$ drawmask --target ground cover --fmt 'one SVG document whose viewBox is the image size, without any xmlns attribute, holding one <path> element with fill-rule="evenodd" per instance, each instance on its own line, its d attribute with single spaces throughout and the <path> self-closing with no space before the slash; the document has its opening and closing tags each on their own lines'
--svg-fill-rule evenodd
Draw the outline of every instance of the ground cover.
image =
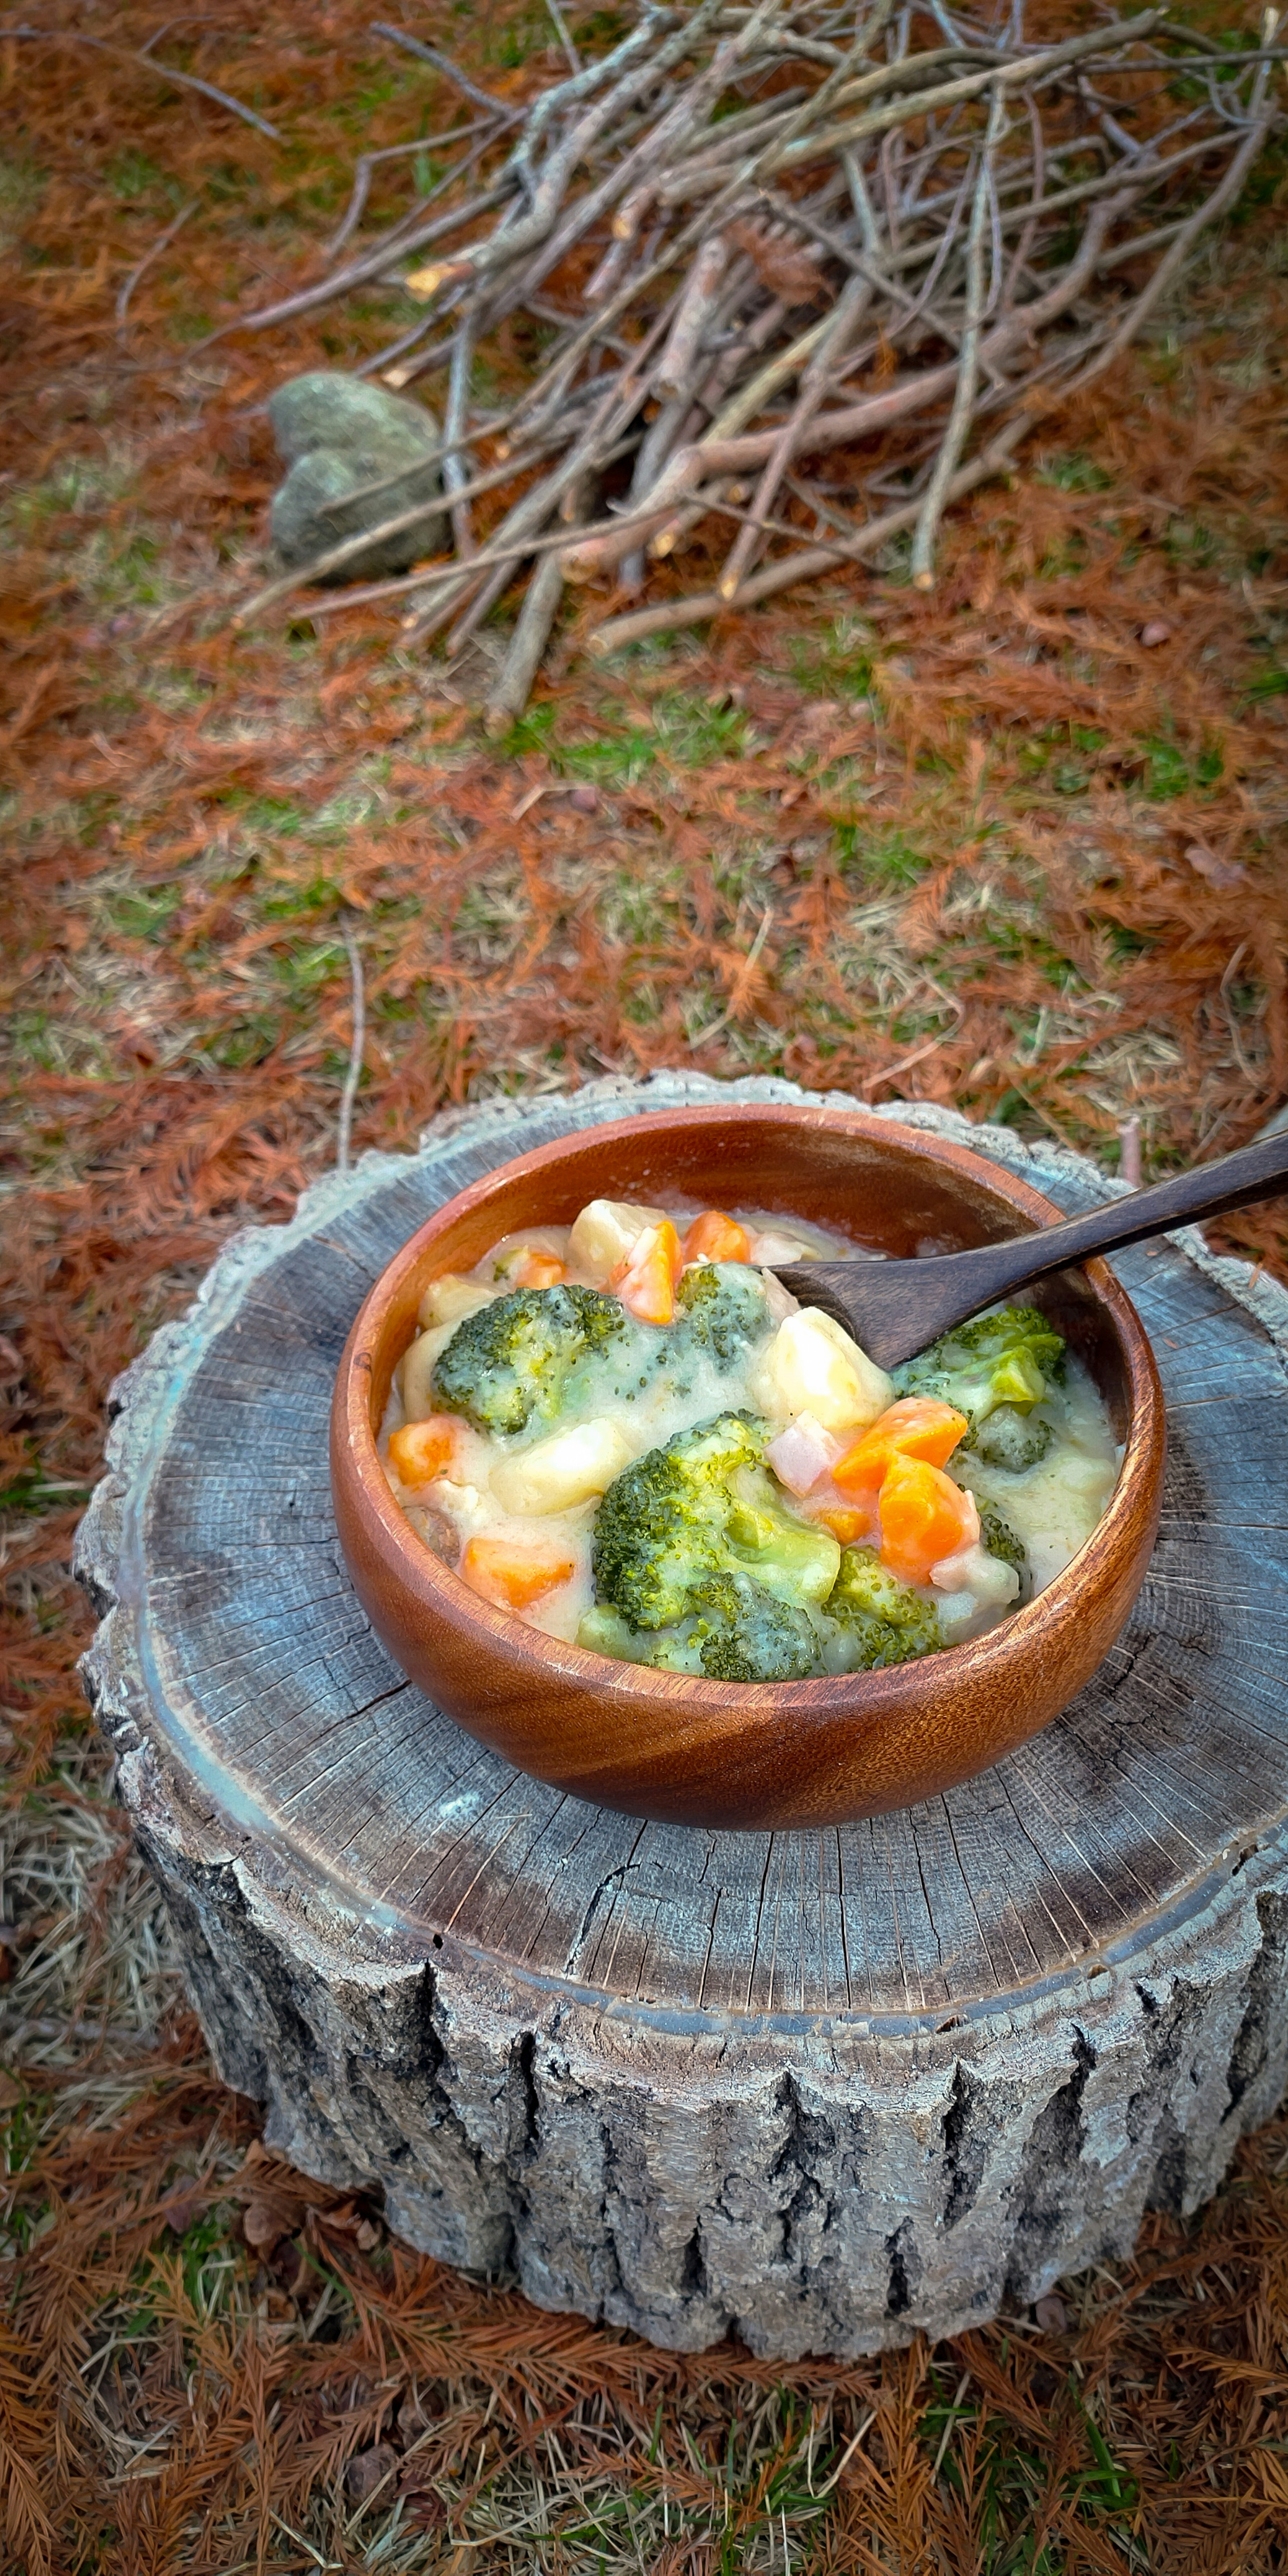
<svg viewBox="0 0 1288 2576">
<path fill-rule="evenodd" d="M 89 1622 L 66 1573 L 72 1527 L 99 1465 L 106 1386 L 240 1222 L 278 1218 L 334 1155 L 360 959 L 368 1016 L 354 1145 L 405 1146 L 440 1105 L 670 1062 L 941 1101 L 1065 1139 L 1117 1168 L 1138 1120 L 1146 1174 L 1244 1143 L 1288 1095 L 1282 851 L 1288 679 L 1281 150 L 1138 353 L 1073 411 L 1038 420 L 1011 485 L 979 494 L 947 526 L 937 590 L 915 593 L 899 553 L 810 597 L 591 667 L 569 626 L 559 667 L 507 741 L 487 743 L 473 717 L 504 623 L 452 674 L 362 610 L 230 624 L 260 565 L 273 467 L 263 400 L 306 364 L 358 364 L 405 311 L 395 288 L 262 334 L 214 336 L 236 311 L 306 284 L 347 202 L 355 152 L 434 130 L 451 98 L 439 75 L 381 40 L 349 2 L 315 14 L 235 5 L 170 27 L 130 5 L 104 31 L 68 5 L 42 12 L 43 39 L 0 31 L 4 569 L 6 1192 L 2 1304 L 6 1811 L 0 1932 L 11 2268 L 0 2367 L 9 2562 L 16 2568 L 665 2568 L 1272 2570 L 1284 2564 L 1288 2499 L 1288 2126 L 1248 2143 L 1221 2198 L 1190 2225 L 1156 2219 L 1135 2265 L 1104 2268 L 1029 2315 L 935 2353 L 776 2372 L 733 2352 L 678 2361 L 427 2266 L 386 2243 L 378 2212 L 319 2192 L 256 2158 L 252 2110 L 221 2092 L 175 1987 L 162 1921 L 129 1856 L 71 1669 Z M 553 33 L 544 7 L 436 10 L 435 34 L 518 98 Z M 1231 1219 L 1223 1239 L 1288 1277 L 1282 1206 Z M 281 142 L 131 53 L 152 40 L 165 62 L 247 104 Z M 378 173 L 366 224 L 392 219 L 427 174 Z"/>
</svg>

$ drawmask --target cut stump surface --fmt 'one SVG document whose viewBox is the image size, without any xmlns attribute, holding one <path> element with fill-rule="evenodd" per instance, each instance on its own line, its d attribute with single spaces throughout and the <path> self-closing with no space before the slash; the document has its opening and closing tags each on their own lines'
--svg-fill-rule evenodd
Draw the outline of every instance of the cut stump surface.
<svg viewBox="0 0 1288 2576">
<path fill-rule="evenodd" d="M 392 1665 L 357 1604 L 335 1539 L 326 1469 L 333 1376 L 353 1314 L 388 1257 L 438 1204 L 500 1162 L 588 1123 L 688 1101 L 809 1097 L 776 1080 L 727 1085 L 676 1075 L 450 1115 L 414 1157 L 374 1156 L 311 1190 L 290 1226 L 253 1230 L 225 1248 L 189 1317 L 162 1330 L 119 1387 L 109 1466 L 81 1533 L 78 1570 L 105 1616 L 84 1670 L 145 1853 L 166 1893 L 194 1997 L 224 2079 L 266 2104 L 268 2142 L 305 2171 L 341 2186 L 380 2184 L 394 2230 L 448 2262 L 516 2275 L 535 2302 L 607 2319 L 684 2350 L 736 2333 L 763 2357 L 853 2353 L 963 2330 L 1092 2260 L 1129 2252 L 1146 2206 L 1189 2211 L 1216 2187 L 1240 2134 L 1275 2110 L 1288 2057 L 1288 1295 L 1185 1234 L 1115 1261 L 1153 1340 L 1169 1407 L 1170 1465 L 1159 1544 L 1133 1620 L 1094 1681 L 1056 1724 L 992 1771 L 919 1808 L 827 1832 L 721 1835 L 635 1821 L 564 1797 L 514 1772 L 444 1718 Z M 960 1138 L 1074 1211 L 1109 1194 L 1093 1165 L 920 1104 L 884 1113 Z"/>
</svg>

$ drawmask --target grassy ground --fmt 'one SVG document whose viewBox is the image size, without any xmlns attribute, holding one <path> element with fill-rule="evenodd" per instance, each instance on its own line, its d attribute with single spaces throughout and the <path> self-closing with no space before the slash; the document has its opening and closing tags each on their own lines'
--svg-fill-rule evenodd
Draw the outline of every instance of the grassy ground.
<svg viewBox="0 0 1288 2576">
<path fill-rule="evenodd" d="M 471 714 L 499 628 L 464 672 L 404 652 L 370 613 L 229 625 L 262 560 L 272 464 L 262 401 L 284 374 L 367 355 L 410 314 L 394 288 L 274 333 L 207 338 L 237 310 L 308 281 L 361 148 L 431 131 L 451 102 L 439 76 L 380 42 L 350 0 L 311 12 L 231 0 L 214 18 L 177 20 L 157 50 L 279 126 L 279 145 L 136 60 L 0 31 L 4 562 L 7 1086 L 0 1352 L 6 1610 L 0 1980 L 5 1983 L 9 2286 L 0 2350 L 8 2557 L 23 2576 L 94 2569 L 689 2570 L 1153 2571 L 1252 2576 L 1288 2565 L 1288 2122 L 1244 2146 L 1223 2195 L 1189 2225 L 1153 2220 L 1138 2258 L 961 2344 L 851 2367 L 762 2368 L 734 2350 L 682 2361 L 443 2273 L 387 2243 L 378 2216 L 264 2164 L 250 2107 L 221 2092 L 177 1988 L 158 1911 L 131 1858 L 70 1667 L 88 1627 L 66 1571 L 71 1528 L 99 1461 L 106 1385 L 245 1219 L 276 1219 L 331 1157 L 352 1025 L 346 929 L 362 949 L 370 1015 L 356 1142 L 403 1146 L 440 1104 L 670 1062 L 941 1101 L 1072 1142 L 1117 1168 L 1124 1122 L 1139 1119 L 1147 1173 L 1244 1143 L 1288 1093 L 1283 837 L 1288 706 L 1282 152 L 1137 355 L 1072 413 L 1037 421 L 1019 473 L 953 522 L 935 594 L 915 595 L 897 558 L 738 623 L 589 670 L 569 627 L 557 670 L 506 744 L 485 745 Z M 546 66 L 543 10 L 438 8 L 434 31 L 516 96 Z M 1283 1206 L 1232 1219 L 1224 1239 L 1288 1277 Z M 160 23 L 126 0 L 110 38 L 126 54 Z M 412 179 L 388 175 L 368 221 L 393 215 Z M 43 29 L 103 33 L 59 0 Z"/>
</svg>

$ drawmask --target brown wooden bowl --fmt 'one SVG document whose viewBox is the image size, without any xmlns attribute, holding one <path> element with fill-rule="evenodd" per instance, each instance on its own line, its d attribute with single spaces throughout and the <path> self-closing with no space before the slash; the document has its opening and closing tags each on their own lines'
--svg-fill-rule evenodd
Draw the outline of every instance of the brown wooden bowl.
<svg viewBox="0 0 1288 2576">
<path fill-rule="evenodd" d="M 845 1822 L 921 1800 L 977 1773 L 1046 1725 L 1090 1678 L 1123 1627 L 1143 1579 L 1157 1528 L 1165 1454 L 1164 1404 L 1151 1351 L 1134 1308 L 1102 1260 L 1063 1274 L 1033 1293 L 1092 1371 L 1126 1451 L 1117 1486 L 1100 1524 L 1063 1573 L 995 1630 L 924 1659 L 882 1671 L 771 1685 L 711 1682 L 609 1660 L 547 1636 L 481 1599 L 419 1542 L 393 1499 L 375 1446 L 395 1367 L 411 1339 L 425 1287 L 442 1272 L 470 1269 L 502 1234 L 570 1219 L 594 1196 L 655 1202 L 666 1195 L 811 1219 L 871 1248 L 902 1257 L 1010 1238 L 1053 1221 L 1060 1211 L 1033 1189 L 956 1144 L 851 1110 L 740 1103 L 641 1115 L 574 1135 L 507 1164 L 451 1201 L 415 1233 L 373 1287 L 357 1315 L 339 1369 L 331 1416 L 331 1472 L 339 1537 L 360 1601 L 398 1665 L 468 1731 L 528 1773 L 581 1798 L 650 1818 L 745 1830 Z"/>
</svg>

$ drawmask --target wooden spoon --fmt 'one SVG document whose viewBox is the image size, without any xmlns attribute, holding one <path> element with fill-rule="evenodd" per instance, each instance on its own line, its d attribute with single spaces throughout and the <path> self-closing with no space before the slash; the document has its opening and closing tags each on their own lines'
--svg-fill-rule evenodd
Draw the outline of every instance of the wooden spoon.
<svg viewBox="0 0 1288 2576">
<path fill-rule="evenodd" d="M 1191 1172 L 1181 1174 L 1033 1234 L 940 1256 L 897 1261 L 871 1257 L 773 1266 L 774 1274 L 803 1305 L 816 1307 L 841 1324 L 880 1367 L 891 1369 L 928 1346 L 951 1327 L 1057 1271 L 1187 1223 L 1200 1221 L 1278 1193 L 1288 1182 L 1288 1133 L 1279 1133 Z"/>
</svg>

